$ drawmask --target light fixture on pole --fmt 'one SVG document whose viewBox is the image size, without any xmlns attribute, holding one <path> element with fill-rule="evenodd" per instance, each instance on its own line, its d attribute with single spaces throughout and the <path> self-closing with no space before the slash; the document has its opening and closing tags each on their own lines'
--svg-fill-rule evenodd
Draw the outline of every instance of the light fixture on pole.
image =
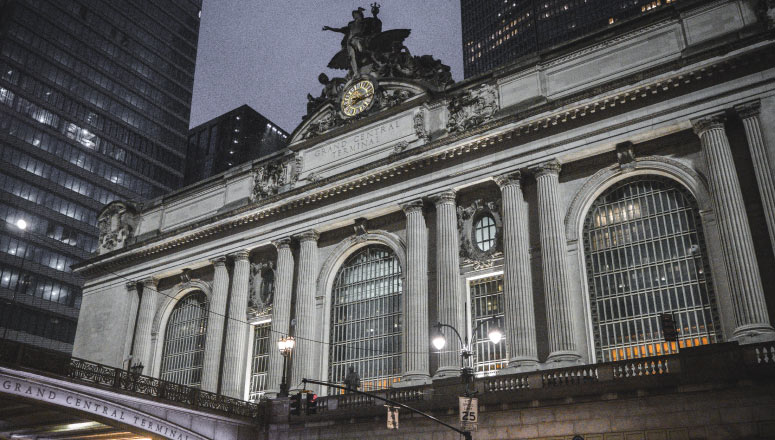
<svg viewBox="0 0 775 440">
<path fill-rule="evenodd" d="M 283 357 L 283 367 L 282 380 L 280 386 L 280 392 L 278 393 L 278 397 L 288 397 L 289 388 L 287 376 L 287 361 L 290 356 L 295 345 L 295 339 L 290 336 L 280 338 L 277 342 L 278 349 Z"/>
<path fill-rule="evenodd" d="M 472 341 L 467 337 L 463 339 L 457 329 L 449 325 L 438 322 L 434 327 L 435 328 L 431 340 L 432 344 L 437 350 L 441 351 L 446 344 L 446 338 L 441 330 L 444 327 L 452 329 L 461 344 L 461 376 L 466 386 L 466 394 L 471 395 L 473 390 L 470 387 L 473 382 L 474 373 L 471 359 L 473 354 L 472 345 Z M 498 344 L 503 337 L 503 333 L 497 325 L 489 327 L 488 337 L 491 343 Z M 473 331 L 471 335 L 475 334 L 484 323 L 497 318 L 495 317 L 489 317 L 479 322 Z"/>
</svg>

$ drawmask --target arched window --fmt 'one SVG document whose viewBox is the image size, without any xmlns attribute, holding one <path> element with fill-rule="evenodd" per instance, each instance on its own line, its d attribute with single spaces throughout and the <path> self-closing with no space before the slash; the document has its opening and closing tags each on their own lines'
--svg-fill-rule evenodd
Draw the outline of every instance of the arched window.
<svg viewBox="0 0 775 440">
<path fill-rule="evenodd" d="M 617 183 L 597 198 L 588 213 L 584 227 L 585 255 L 597 358 L 603 362 L 676 352 L 679 347 L 709 344 L 717 341 L 719 331 L 715 303 L 709 276 L 703 234 L 696 201 L 686 190 L 671 180 L 655 176 L 637 176 Z M 673 315 L 680 342 L 664 342 L 660 316 L 664 314 Z"/>
<path fill-rule="evenodd" d="M 166 327 L 161 368 L 161 379 L 189 386 L 199 387 L 201 380 L 207 325 L 208 302 L 206 296 L 201 290 L 189 294 L 182 298 L 175 306 L 169 317 Z"/>
<path fill-rule="evenodd" d="M 401 369 L 401 349 L 402 313 L 401 302 L 402 286 L 400 265 L 393 251 L 383 245 L 371 245 L 359 250 L 349 257 L 337 274 L 332 293 L 329 377 L 332 382 L 342 382 L 346 376 L 348 367 L 352 366 L 361 378 L 361 390 L 385 389 L 399 380 Z"/>
<path fill-rule="evenodd" d="M 493 217 L 488 214 L 484 214 L 476 222 L 474 228 L 474 238 L 476 245 L 481 251 L 486 252 L 490 250 L 495 245 L 496 235 L 496 223 Z"/>
</svg>

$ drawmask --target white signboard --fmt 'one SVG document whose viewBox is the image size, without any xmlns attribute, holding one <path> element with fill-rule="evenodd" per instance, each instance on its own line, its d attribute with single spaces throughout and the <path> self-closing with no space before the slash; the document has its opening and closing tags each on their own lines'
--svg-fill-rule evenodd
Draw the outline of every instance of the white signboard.
<svg viewBox="0 0 775 440">
<path fill-rule="evenodd" d="M 470 397 L 459 397 L 459 409 L 461 429 L 465 431 L 473 431 L 477 430 L 478 422 L 478 399 Z"/>
<path fill-rule="evenodd" d="M 399 425 L 398 412 L 399 407 L 396 407 L 385 405 L 387 409 L 387 429 L 398 429 Z"/>
</svg>

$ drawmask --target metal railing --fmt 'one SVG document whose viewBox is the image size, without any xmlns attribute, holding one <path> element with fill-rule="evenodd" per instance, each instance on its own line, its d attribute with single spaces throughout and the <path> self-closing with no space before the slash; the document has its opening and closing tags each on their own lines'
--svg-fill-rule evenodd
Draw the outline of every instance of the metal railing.
<svg viewBox="0 0 775 440">
<path fill-rule="evenodd" d="M 51 350 L 36 347 L 11 341 L 0 341 L 0 365 L 25 369 L 66 378 L 79 382 L 160 399 L 170 402 L 188 405 L 196 409 L 219 412 L 234 416 L 245 417 L 257 419 L 260 415 L 259 404 L 241 400 L 162 380 L 148 376 L 70 356 Z"/>
</svg>

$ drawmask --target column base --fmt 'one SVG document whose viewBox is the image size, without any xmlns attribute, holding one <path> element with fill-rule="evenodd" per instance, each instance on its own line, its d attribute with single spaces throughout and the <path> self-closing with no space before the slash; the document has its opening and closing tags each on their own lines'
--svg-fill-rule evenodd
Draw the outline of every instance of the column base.
<svg viewBox="0 0 775 440">
<path fill-rule="evenodd" d="M 507 367 L 497 371 L 496 375 L 503 375 L 521 373 L 538 371 L 540 369 L 540 365 L 537 359 L 514 358 L 510 360 Z"/>
<path fill-rule="evenodd" d="M 765 342 L 775 341 L 775 329 L 769 325 L 763 324 L 753 324 L 739 327 L 734 330 L 731 340 L 737 341 L 741 345 Z"/>
<path fill-rule="evenodd" d="M 571 351 L 558 351 L 550 353 L 550 354 L 543 365 L 543 369 L 550 369 L 567 367 L 579 365 L 581 364 L 581 357 L 578 353 Z"/>
<path fill-rule="evenodd" d="M 456 377 L 461 377 L 461 372 L 459 367 L 444 367 L 437 370 L 433 376 L 431 380 L 437 380 Z"/>
<path fill-rule="evenodd" d="M 402 376 L 401 381 L 393 383 L 392 386 L 394 388 L 399 388 L 417 386 L 427 385 L 432 383 L 431 377 L 426 373 L 418 373 L 407 373 Z"/>
</svg>

